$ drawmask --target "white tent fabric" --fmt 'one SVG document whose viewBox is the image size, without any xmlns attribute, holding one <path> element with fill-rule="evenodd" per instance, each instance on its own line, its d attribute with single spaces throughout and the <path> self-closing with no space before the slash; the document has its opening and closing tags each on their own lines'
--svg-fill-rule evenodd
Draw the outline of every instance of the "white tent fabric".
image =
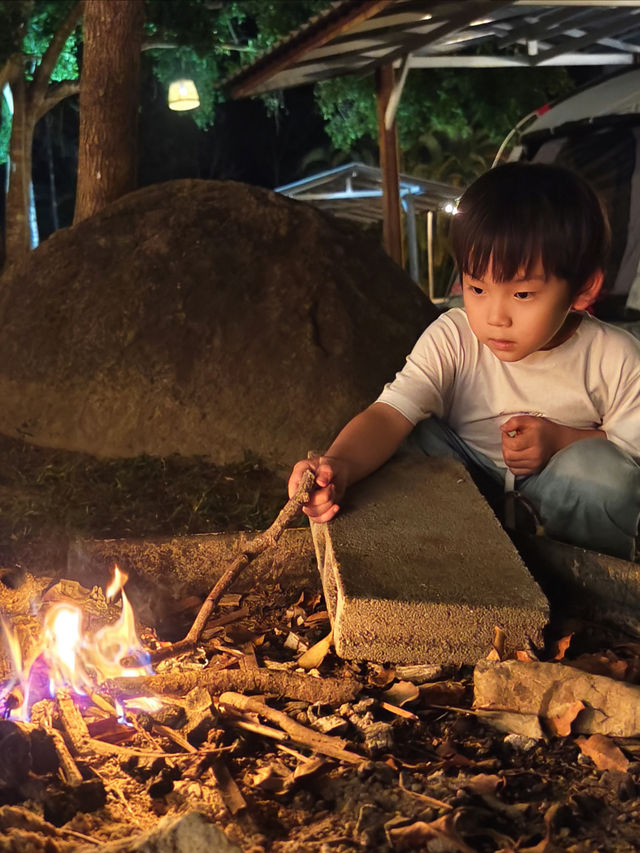
<svg viewBox="0 0 640 853">
<path fill-rule="evenodd" d="M 583 90 L 555 105 L 528 125 L 522 137 L 522 159 L 566 165 L 584 174 L 599 192 L 608 209 L 612 225 L 613 243 L 611 262 L 606 281 L 609 301 L 616 299 L 623 308 L 640 311 L 640 68 L 611 77 Z"/>
<path fill-rule="evenodd" d="M 600 83 L 587 88 L 562 101 L 536 118 L 526 129 L 527 134 L 559 127 L 568 122 L 584 120 L 588 121 L 598 117 L 609 115 L 619 115 L 640 112 L 640 68 L 635 70 L 613 76 Z"/>
</svg>

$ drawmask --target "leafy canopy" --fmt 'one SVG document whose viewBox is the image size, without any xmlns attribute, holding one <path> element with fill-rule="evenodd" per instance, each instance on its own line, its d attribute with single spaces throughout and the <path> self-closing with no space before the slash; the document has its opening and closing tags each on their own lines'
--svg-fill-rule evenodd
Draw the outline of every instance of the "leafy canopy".
<svg viewBox="0 0 640 853">
<path fill-rule="evenodd" d="M 447 181 L 452 175 L 437 174 L 447 149 L 463 148 L 472 149 L 474 143 L 494 152 L 510 129 L 526 114 L 571 91 L 574 84 L 564 68 L 532 69 L 439 69 L 410 71 L 397 112 L 397 120 L 400 146 L 404 154 L 404 169 L 421 172 Z M 316 85 L 315 95 L 318 106 L 325 121 L 325 129 L 335 147 L 344 151 L 352 150 L 361 140 L 377 140 L 376 100 L 373 75 L 363 79 L 350 76 L 324 81 Z M 455 175 L 462 183 L 490 166 L 486 156 L 469 163 L 471 173 Z"/>
<path fill-rule="evenodd" d="M 74 0 L 0 0 L 0 64 L 4 64 L 12 56 L 20 63 L 25 80 L 31 81 L 38 65 L 42 59 L 58 27 L 70 10 Z M 52 82 L 78 79 L 78 44 L 81 31 L 79 27 L 67 38 L 51 75 Z M 5 163 L 8 157 L 12 118 L 8 102 L 0 93 L 0 164 Z"/>
<path fill-rule="evenodd" d="M 146 0 L 148 44 L 172 45 L 173 49 L 162 47 L 148 51 L 154 63 L 154 73 L 166 89 L 172 81 L 183 76 L 194 80 L 200 97 L 200 108 L 190 114 L 200 128 L 207 128 L 215 121 L 215 107 L 225 99 L 221 86 L 223 80 L 242 65 L 248 64 L 280 38 L 301 25 L 311 16 L 329 5 L 328 0 L 296 0 L 292 2 L 266 2 L 262 0 L 236 0 L 215 6 L 205 0 Z M 277 100 L 267 97 L 265 102 L 272 110 Z"/>
</svg>

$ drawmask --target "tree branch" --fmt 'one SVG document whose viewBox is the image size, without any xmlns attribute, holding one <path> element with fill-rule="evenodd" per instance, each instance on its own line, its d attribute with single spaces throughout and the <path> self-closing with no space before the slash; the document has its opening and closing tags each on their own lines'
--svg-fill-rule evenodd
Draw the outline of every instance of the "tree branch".
<svg viewBox="0 0 640 853">
<path fill-rule="evenodd" d="M 19 72 L 21 65 L 21 54 L 12 54 L 5 62 L 0 71 L 0 95 L 6 84 L 11 84 L 14 80 Z"/>
<path fill-rule="evenodd" d="M 83 2 L 77 2 L 70 10 L 66 17 L 57 30 L 42 59 L 35 72 L 31 89 L 32 93 L 32 103 L 38 98 L 43 98 L 52 73 L 66 40 L 75 27 L 83 12 Z"/>
<path fill-rule="evenodd" d="M 36 122 L 57 105 L 61 101 L 68 97 L 78 94 L 80 89 L 80 85 L 79 81 L 67 80 L 55 84 L 48 89 L 45 97 L 40 103 L 35 112 L 35 120 Z"/>
</svg>

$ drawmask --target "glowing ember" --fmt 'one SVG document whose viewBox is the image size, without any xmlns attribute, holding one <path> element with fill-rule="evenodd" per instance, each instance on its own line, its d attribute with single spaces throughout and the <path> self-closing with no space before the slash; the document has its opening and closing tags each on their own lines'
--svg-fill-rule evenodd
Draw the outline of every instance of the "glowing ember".
<svg viewBox="0 0 640 853">
<path fill-rule="evenodd" d="M 16 635 L 3 620 L 2 625 L 13 668 L 13 677 L 9 684 L 0 689 L 0 713 L 4 708 L 4 715 L 28 720 L 31 704 L 44 697 L 42 689 L 37 690 L 33 688 L 44 670 L 48 679 L 48 690 L 43 691 L 51 698 L 61 689 L 71 689 L 77 696 L 90 695 L 101 682 L 112 677 L 132 677 L 152 673 L 152 669 L 137 637 L 133 610 L 124 592 L 127 576 L 116 565 L 113 579 L 105 593 L 108 601 L 121 594 L 121 615 L 115 623 L 107 625 L 91 635 L 83 630 L 83 611 L 69 602 L 53 604 L 44 615 L 41 645 L 32 652 L 28 660 L 23 658 L 21 647 Z M 140 661 L 139 665 L 127 666 L 120 662 L 124 659 Z M 10 709 L 20 703 L 15 696 L 21 694 L 21 705 L 15 712 Z"/>
</svg>

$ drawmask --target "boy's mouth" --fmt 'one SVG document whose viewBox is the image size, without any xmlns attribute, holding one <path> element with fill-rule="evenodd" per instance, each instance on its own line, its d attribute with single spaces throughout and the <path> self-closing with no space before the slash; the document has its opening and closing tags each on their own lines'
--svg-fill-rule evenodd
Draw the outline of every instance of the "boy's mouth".
<svg viewBox="0 0 640 853">
<path fill-rule="evenodd" d="M 492 347 L 498 350 L 502 350 L 507 351 L 512 349 L 516 346 L 516 342 L 511 340 L 500 339 L 496 339 L 490 338 L 489 343 Z"/>
</svg>

